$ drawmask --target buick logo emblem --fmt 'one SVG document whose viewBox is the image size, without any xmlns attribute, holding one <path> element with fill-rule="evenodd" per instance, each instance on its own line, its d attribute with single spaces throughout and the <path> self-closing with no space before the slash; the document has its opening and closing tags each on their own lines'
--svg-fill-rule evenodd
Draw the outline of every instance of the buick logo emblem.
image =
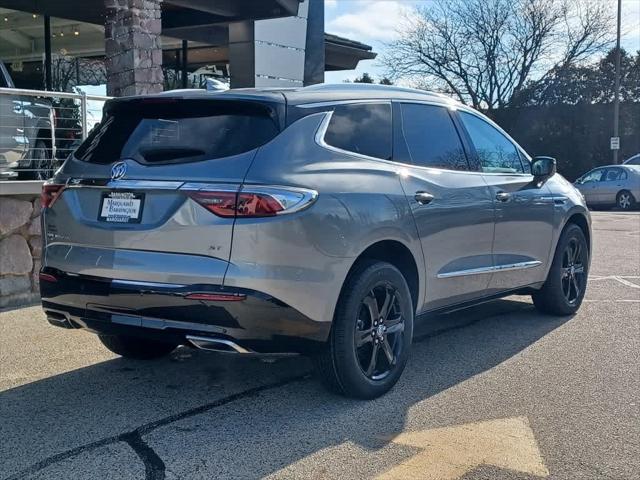
<svg viewBox="0 0 640 480">
<path fill-rule="evenodd" d="M 115 164 L 114 164 L 111 169 L 111 179 L 113 180 L 117 180 L 123 178 L 125 175 L 127 170 L 127 166 L 125 162 L 119 162 Z"/>
</svg>

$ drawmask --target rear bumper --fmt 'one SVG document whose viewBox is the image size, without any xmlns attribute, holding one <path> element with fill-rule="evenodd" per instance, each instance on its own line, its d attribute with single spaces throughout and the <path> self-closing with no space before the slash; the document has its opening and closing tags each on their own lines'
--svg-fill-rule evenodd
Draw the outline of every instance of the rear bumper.
<svg viewBox="0 0 640 480">
<path fill-rule="evenodd" d="M 43 273 L 50 275 L 49 280 L 40 280 L 40 288 L 43 308 L 51 324 L 71 328 L 83 328 L 95 333 L 130 335 L 188 344 L 190 336 L 227 340 L 251 352 L 262 353 L 313 353 L 321 347 L 328 337 L 331 323 L 313 321 L 288 305 L 266 294 L 252 290 L 211 285 L 182 285 L 159 283 L 124 281 L 66 273 L 45 266 Z M 224 295 L 223 299 L 209 300 L 186 298 L 193 293 Z"/>
</svg>

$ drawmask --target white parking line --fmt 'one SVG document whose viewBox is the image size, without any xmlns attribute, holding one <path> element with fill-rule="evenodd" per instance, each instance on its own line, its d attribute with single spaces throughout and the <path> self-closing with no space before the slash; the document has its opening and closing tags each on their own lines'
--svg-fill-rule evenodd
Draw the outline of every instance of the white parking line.
<svg viewBox="0 0 640 480">
<path fill-rule="evenodd" d="M 613 280 L 618 282 L 626 286 L 633 288 L 640 289 L 640 285 L 637 284 L 630 281 L 630 279 L 640 279 L 640 276 L 620 276 L 612 275 L 610 276 L 592 276 L 588 279 L 592 281 L 609 280 Z"/>
</svg>

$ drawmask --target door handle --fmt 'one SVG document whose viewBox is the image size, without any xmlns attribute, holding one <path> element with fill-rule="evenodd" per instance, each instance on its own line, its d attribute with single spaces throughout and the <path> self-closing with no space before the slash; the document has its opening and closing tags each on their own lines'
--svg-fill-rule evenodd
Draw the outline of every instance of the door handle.
<svg viewBox="0 0 640 480">
<path fill-rule="evenodd" d="M 511 197 L 510 193 L 501 191 L 496 193 L 496 198 L 498 201 L 505 202 L 509 201 Z"/>
<path fill-rule="evenodd" d="M 430 203 L 434 200 L 434 196 L 427 192 L 421 191 L 419 191 L 415 193 L 414 197 L 417 202 L 423 205 L 426 205 Z"/>
</svg>

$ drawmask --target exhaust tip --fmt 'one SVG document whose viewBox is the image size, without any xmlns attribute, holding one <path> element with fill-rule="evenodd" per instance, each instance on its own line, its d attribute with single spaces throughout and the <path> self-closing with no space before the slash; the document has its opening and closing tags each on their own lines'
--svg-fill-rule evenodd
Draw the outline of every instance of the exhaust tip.
<svg viewBox="0 0 640 480">
<path fill-rule="evenodd" d="M 244 348 L 232 341 L 225 339 L 197 336 L 187 335 L 186 338 L 192 345 L 199 349 L 227 353 L 250 354 L 253 352 Z"/>
<path fill-rule="evenodd" d="M 64 314 L 57 312 L 49 311 L 45 311 L 46 316 L 47 320 L 51 325 L 63 328 L 70 329 L 75 329 L 76 327 Z"/>
</svg>

